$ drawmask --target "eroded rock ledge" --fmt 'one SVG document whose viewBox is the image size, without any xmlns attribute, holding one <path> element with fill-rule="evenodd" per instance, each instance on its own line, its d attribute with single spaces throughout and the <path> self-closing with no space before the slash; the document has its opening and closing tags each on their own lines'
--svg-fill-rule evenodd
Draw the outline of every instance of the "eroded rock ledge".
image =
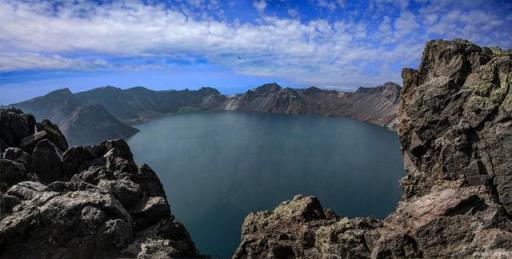
<svg viewBox="0 0 512 259">
<path fill-rule="evenodd" d="M 512 257 L 512 94 L 510 90 L 512 79 L 512 52 L 494 48 L 483 48 L 464 40 L 444 41 L 440 40 L 427 42 L 419 70 L 407 69 L 402 70 L 403 86 L 400 103 L 398 131 L 403 152 L 406 175 L 401 181 L 403 195 L 396 210 L 384 220 L 364 218 L 348 219 L 323 208 L 315 197 L 296 196 L 292 201 L 284 202 L 272 211 L 255 212 L 246 217 L 242 230 L 242 239 L 234 258 L 386 258 L 390 257 L 407 258 L 485 257 L 506 258 Z"/>
<path fill-rule="evenodd" d="M 163 188 L 158 178 L 149 166 L 137 167 L 127 144 L 122 140 L 110 140 L 94 146 L 76 146 L 69 148 L 66 140 L 56 125 L 47 120 L 37 124 L 33 116 L 16 109 L 0 109 L 0 152 L 2 156 L 0 160 L 0 258 L 160 258 L 197 256 L 197 251 L 184 226 L 176 221 L 171 213 Z"/>
</svg>

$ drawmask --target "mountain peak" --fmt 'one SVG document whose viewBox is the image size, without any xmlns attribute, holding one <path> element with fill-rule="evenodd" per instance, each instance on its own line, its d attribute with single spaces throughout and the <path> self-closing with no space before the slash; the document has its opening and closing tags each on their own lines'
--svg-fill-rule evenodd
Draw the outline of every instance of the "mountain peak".
<svg viewBox="0 0 512 259">
<path fill-rule="evenodd" d="M 111 85 L 107 85 L 107 86 L 96 88 L 98 89 L 102 89 L 114 91 L 119 91 L 123 90 L 119 87 L 116 87 Z"/>
<path fill-rule="evenodd" d="M 304 90 L 305 94 L 308 95 L 313 95 L 318 94 L 322 92 L 322 90 L 317 87 L 313 86 L 310 87 Z"/>
<path fill-rule="evenodd" d="M 65 88 L 61 89 L 55 90 L 45 95 L 47 96 L 72 96 L 73 94 L 70 90 L 69 88 Z"/>
<path fill-rule="evenodd" d="M 387 82 L 382 86 L 380 86 L 390 91 L 397 93 L 399 93 L 401 89 L 401 86 L 393 82 Z"/>
<path fill-rule="evenodd" d="M 273 93 L 278 91 L 282 89 L 282 87 L 278 84 L 274 82 L 275 83 L 268 83 L 260 86 L 255 89 L 255 92 L 260 94 L 267 93 Z"/>
<path fill-rule="evenodd" d="M 201 87 L 198 91 L 198 92 L 205 93 L 211 95 L 217 95 L 221 93 L 216 89 L 211 87 Z"/>
<path fill-rule="evenodd" d="M 356 93 L 365 93 L 367 94 L 379 92 L 393 92 L 398 94 L 400 91 L 401 87 L 397 84 L 393 82 L 387 82 L 383 85 L 382 85 L 374 87 L 359 87 L 356 91 Z"/>
</svg>

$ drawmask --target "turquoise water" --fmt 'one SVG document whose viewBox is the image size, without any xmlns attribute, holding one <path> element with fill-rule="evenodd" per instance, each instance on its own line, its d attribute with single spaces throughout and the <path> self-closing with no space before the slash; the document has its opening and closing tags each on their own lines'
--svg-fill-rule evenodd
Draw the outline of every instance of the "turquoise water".
<svg viewBox="0 0 512 259">
<path fill-rule="evenodd" d="M 318 196 L 325 208 L 329 207 L 341 214 L 352 217 L 359 216 L 385 217 L 395 206 L 400 196 L 398 179 L 404 174 L 397 134 L 370 124 L 347 119 L 307 116 L 293 116 L 259 113 L 217 112 L 199 112 L 174 115 L 137 126 L 142 131 L 128 141 L 138 163 L 147 163 L 157 172 L 165 188 L 173 212 L 180 221 L 185 224 L 201 253 L 223 257 L 230 257 L 240 241 L 240 228 L 244 218 L 251 211 L 271 209 L 284 200 L 291 199 L 296 193 Z"/>
</svg>

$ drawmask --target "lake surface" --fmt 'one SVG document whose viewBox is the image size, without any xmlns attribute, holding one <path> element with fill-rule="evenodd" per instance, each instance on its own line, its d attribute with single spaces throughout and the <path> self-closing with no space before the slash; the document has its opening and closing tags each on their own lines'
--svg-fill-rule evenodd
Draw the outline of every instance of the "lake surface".
<svg viewBox="0 0 512 259">
<path fill-rule="evenodd" d="M 397 204 L 400 193 L 398 180 L 404 174 L 397 134 L 373 125 L 348 119 L 307 116 L 293 116 L 259 113 L 219 112 L 199 112 L 174 115 L 137 126 L 142 131 L 128 141 L 137 162 L 149 164 L 158 174 L 165 188 L 173 213 L 187 228 L 201 253 L 227 258 L 231 256 L 239 243 L 241 225 L 245 216 L 251 211 L 272 209 L 282 201 L 291 199 L 296 194 L 316 195 L 320 200 L 324 208 L 331 208 L 338 213 L 351 217 L 360 216 L 385 217 Z"/>
</svg>

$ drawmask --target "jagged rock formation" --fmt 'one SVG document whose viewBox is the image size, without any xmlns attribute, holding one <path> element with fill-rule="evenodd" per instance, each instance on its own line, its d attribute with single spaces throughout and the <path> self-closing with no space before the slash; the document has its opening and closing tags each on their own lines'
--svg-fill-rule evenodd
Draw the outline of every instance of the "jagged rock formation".
<svg viewBox="0 0 512 259">
<path fill-rule="evenodd" d="M 128 145 L 122 140 L 109 140 L 93 146 L 76 146 L 69 148 L 65 138 L 56 125 L 48 121 L 37 124 L 33 116 L 16 109 L 0 109 L 0 116 L 0 202 L 0 258 L 151 258 L 192 257 L 197 256 L 197 251 L 184 226 L 177 222 L 171 212 L 162 186 L 155 173 L 146 165 L 138 168 L 134 161 Z"/>
<path fill-rule="evenodd" d="M 402 74 L 404 87 L 401 92 L 398 132 L 403 151 L 406 175 L 401 182 L 403 196 L 396 210 L 384 220 L 363 218 L 349 219 L 323 209 L 316 198 L 297 196 L 291 201 L 283 203 L 272 211 L 256 212 L 247 216 L 242 228 L 242 239 L 234 258 L 259 258 L 263 257 L 282 258 L 444 258 L 451 257 L 460 258 L 475 257 L 508 258 L 512 255 L 512 139 L 512 52 L 493 48 L 482 48 L 465 40 L 443 41 L 428 41 L 425 48 L 419 70 L 403 69 Z"/>
<path fill-rule="evenodd" d="M 332 90 L 324 90 L 314 87 L 302 89 L 283 88 L 275 83 L 267 84 L 246 92 L 246 93 L 234 96 L 214 95 L 204 100 L 203 107 L 209 109 L 243 111 L 270 112 L 276 113 L 320 115 L 339 117 L 347 117 L 358 120 L 373 123 L 392 130 L 396 128 L 396 112 L 399 101 L 400 86 L 392 82 L 388 82 L 382 86 L 371 88 L 360 87 L 356 92 L 340 92 Z"/>
<path fill-rule="evenodd" d="M 139 131 L 129 125 L 145 122 L 172 113 L 197 110 L 217 110 L 271 112 L 293 114 L 310 114 L 351 118 L 376 124 L 394 130 L 396 126 L 396 112 L 398 104 L 400 87 L 393 83 L 387 83 L 383 86 L 372 88 L 361 88 L 353 93 L 347 93 L 330 90 L 323 90 L 313 87 L 306 89 L 283 88 L 274 83 L 264 85 L 235 96 L 226 96 L 219 93 L 216 89 L 205 87 L 198 90 L 166 91 L 155 91 L 140 87 L 131 88 L 125 90 L 109 86 L 73 94 L 67 89 L 58 90 L 32 100 L 10 105 L 34 114 L 38 120 L 49 119 L 59 126 L 71 144 L 94 144 L 106 139 L 121 138 L 128 138 Z"/>
</svg>

